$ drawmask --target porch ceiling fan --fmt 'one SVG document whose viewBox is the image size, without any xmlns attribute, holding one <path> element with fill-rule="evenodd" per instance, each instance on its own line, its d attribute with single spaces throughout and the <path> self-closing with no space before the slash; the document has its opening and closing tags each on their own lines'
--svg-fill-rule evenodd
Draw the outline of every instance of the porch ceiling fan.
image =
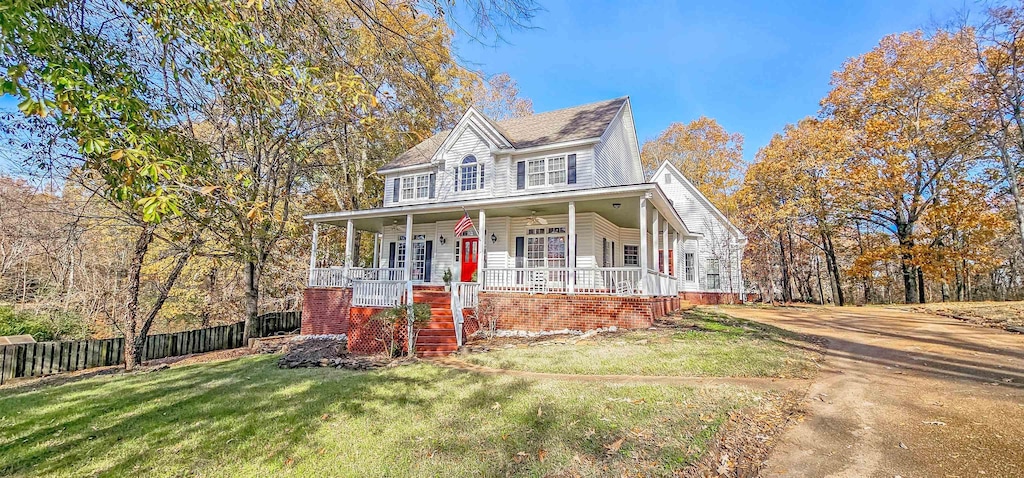
<svg viewBox="0 0 1024 478">
<path fill-rule="evenodd" d="M 536 211 L 531 211 L 531 215 L 528 219 L 527 224 L 530 225 L 547 225 L 548 221 L 544 218 L 536 216 Z"/>
</svg>

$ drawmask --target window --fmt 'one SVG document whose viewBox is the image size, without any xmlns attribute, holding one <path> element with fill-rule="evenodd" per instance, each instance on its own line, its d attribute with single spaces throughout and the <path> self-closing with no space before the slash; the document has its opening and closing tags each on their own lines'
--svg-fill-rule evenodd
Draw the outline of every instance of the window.
<svg viewBox="0 0 1024 478">
<path fill-rule="evenodd" d="M 719 290 L 721 287 L 721 283 L 719 269 L 719 259 L 707 259 L 707 288 L 710 290 Z"/>
<path fill-rule="evenodd" d="M 527 161 L 527 185 L 530 187 L 536 187 L 550 185 L 567 184 L 567 162 L 565 156 L 556 156 L 552 157 L 534 159 Z"/>
<path fill-rule="evenodd" d="M 416 176 L 416 198 L 425 198 L 429 196 L 429 175 Z"/>
<path fill-rule="evenodd" d="M 694 259 L 694 253 L 684 253 L 684 266 L 685 280 L 692 283 L 695 279 L 695 272 L 694 268 L 695 264 Z"/>
<path fill-rule="evenodd" d="M 401 200 L 409 200 L 415 198 L 415 177 L 403 177 L 401 183 Z"/>
<path fill-rule="evenodd" d="M 537 160 L 528 161 L 528 183 L 529 187 L 542 186 L 545 184 L 545 159 L 539 159 Z"/>
<path fill-rule="evenodd" d="M 415 235 L 412 244 L 412 271 L 411 278 L 415 281 L 423 281 L 426 277 L 426 246 L 425 235 Z M 405 267 L 406 254 L 405 243 L 405 236 L 400 236 L 396 245 L 395 262 L 395 267 L 401 269 Z"/>
<path fill-rule="evenodd" d="M 401 200 L 424 199 L 430 197 L 431 181 L 431 174 L 424 174 L 422 175 L 406 176 L 401 178 Z"/>
<path fill-rule="evenodd" d="M 464 158 L 460 167 L 459 176 L 459 191 L 466 191 L 477 189 L 478 169 L 477 159 L 471 155 Z"/>
<path fill-rule="evenodd" d="M 526 268 L 562 268 L 567 267 L 566 227 L 549 227 L 547 228 L 532 228 L 527 231 L 528 235 L 526 239 Z"/>
<path fill-rule="evenodd" d="M 639 266 L 639 245 L 624 245 L 623 257 L 623 261 L 625 266 Z"/>
<path fill-rule="evenodd" d="M 602 267 L 611 267 L 610 260 L 611 253 L 609 248 L 610 244 L 607 238 L 602 238 Z"/>
<path fill-rule="evenodd" d="M 564 184 L 566 181 L 566 175 L 565 158 L 564 156 L 547 158 L 548 180 L 548 184 Z"/>
</svg>

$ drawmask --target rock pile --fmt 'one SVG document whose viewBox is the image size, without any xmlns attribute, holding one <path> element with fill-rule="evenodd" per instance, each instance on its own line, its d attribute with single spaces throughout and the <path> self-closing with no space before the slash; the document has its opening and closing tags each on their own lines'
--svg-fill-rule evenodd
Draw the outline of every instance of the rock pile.
<svg viewBox="0 0 1024 478">
<path fill-rule="evenodd" d="M 347 336 L 343 334 L 337 335 L 302 335 L 294 337 L 288 340 L 281 349 L 283 355 L 279 361 L 279 366 L 283 368 L 326 366 L 319 364 L 323 361 L 329 361 L 347 356 Z"/>
</svg>

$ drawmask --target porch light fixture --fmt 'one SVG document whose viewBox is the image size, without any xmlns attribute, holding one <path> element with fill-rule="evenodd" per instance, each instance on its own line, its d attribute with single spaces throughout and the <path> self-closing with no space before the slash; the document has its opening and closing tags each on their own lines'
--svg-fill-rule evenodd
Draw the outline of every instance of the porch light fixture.
<svg viewBox="0 0 1024 478">
<path fill-rule="evenodd" d="M 490 237 L 492 244 L 496 243 L 497 242 L 497 238 L 495 234 L 493 232 L 490 236 Z"/>
<path fill-rule="evenodd" d="M 621 207 L 621 203 L 613 203 L 612 206 L 613 208 L 618 209 Z"/>
<path fill-rule="evenodd" d="M 444 236 L 442 235 L 440 235 L 438 239 L 439 239 L 439 243 L 443 245 L 444 244 L 446 243 L 446 240 Z"/>
</svg>

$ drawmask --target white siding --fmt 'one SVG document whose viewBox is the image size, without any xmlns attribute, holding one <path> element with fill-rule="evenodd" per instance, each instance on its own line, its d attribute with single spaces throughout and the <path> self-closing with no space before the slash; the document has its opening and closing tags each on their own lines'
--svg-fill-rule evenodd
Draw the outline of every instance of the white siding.
<svg viewBox="0 0 1024 478">
<path fill-rule="evenodd" d="M 602 136 L 601 142 L 594 146 L 594 153 L 593 165 L 595 182 L 594 186 L 600 187 L 642 183 L 644 179 L 640 164 L 639 154 L 631 112 L 628 101 Z"/>
<path fill-rule="evenodd" d="M 494 197 L 496 168 L 490 152 L 491 147 L 482 134 L 478 132 L 474 126 L 468 125 L 463 129 L 447 151 L 442 151 L 442 155 L 444 167 L 442 172 L 439 172 L 437 202 L 469 199 Z M 482 165 L 484 170 L 484 187 L 479 189 L 479 178 L 477 182 L 478 189 L 466 191 L 455 191 L 456 169 L 460 167 L 463 159 L 472 154 L 476 159 L 478 165 Z"/>
<path fill-rule="evenodd" d="M 690 291 L 712 291 L 708 288 L 706 267 L 709 259 L 719 258 L 721 288 L 716 291 L 725 292 L 739 292 L 741 288 L 740 258 L 742 254 L 741 248 L 737 246 L 735 232 L 715 214 L 704 198 L 668 168 L 661 168 L 651 181 L 658 183 L 673 204 L 686 226 L 692 231 L 703 235 L 702 239 L 681 241 L 683 252 L 695 252 L 697 283 L 686 283 L 682 269 L 679 270 L 683 289 Z"/>
</svg>

